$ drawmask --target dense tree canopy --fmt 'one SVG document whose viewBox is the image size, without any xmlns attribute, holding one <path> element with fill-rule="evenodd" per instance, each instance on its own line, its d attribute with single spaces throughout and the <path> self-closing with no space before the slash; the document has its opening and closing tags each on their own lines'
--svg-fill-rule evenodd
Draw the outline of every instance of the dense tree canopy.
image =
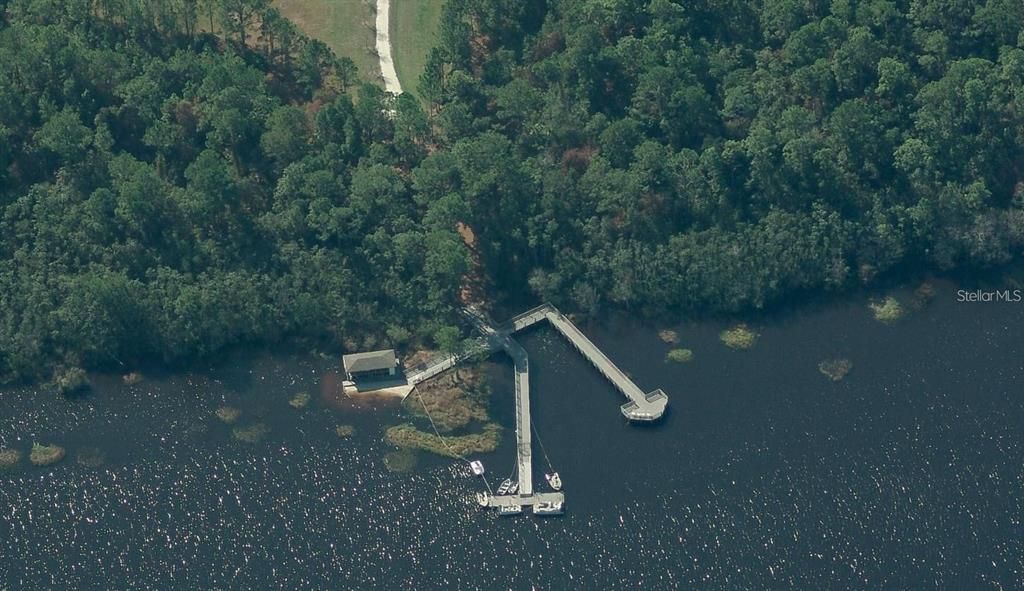
<svg viewBox="0 0 1024 591">
<path fill-rule="evenodd" d="M 1021 253 L 1024 234 L 1024 5 L 1017 0 L 448 0 L 436 49 L 428 59 L 419 97 L 390 97 L 374 86 L 353 87 L 354 67 L 319 42 L 304 37 L 265 0 L 0 0 L 0 379 L 39 377 L 56 365 L 130 365 L 145 359 L 181 360 L 206 355 L 238 342 L 268 342 L 299 335 L 359 346 L 427 340 L 454 349 L 453 310 L 468 273 L 478 273 L 493 294 L 529 294 L 590 313 L 610 305 L 648 311 L 733 311 L 763 307 L 797 291 L 842 289 L 912 265 L 938 268 L 1005 263 Z"/>
<path fill-rule="evenodd" d="M 409 171 L 427 149 L 426 117 L 416 100 L 393 101 L 373 87 L 352 95 L 353 67 L 318 42 L 302 37 L 263 0 L 201 1 L 15 0 L 8 2 L 0 39 L 0 378 L 42 377 L 53 364 L 117 366 L 149 359 L 179 360 L 209 354 L 237 342 L 272 341 L 292 334 L 347 342 L 357 338 L 386 339 L 393 344 L 431 336 L 449 316 L 468 258 L 449 215 L 434 215 L 432 224 L 422 222 L 429 205 L 415 200 Z"/>
<path fill-rule="evenodd" d="M 1024 9 L 1020 1 L 874 0 L 449 0 L 439 46 L 432 52 L 421 87 L 436 116 L 447 149 L 429 156 L 417 173 L 441 174 L 448 184 L 416 181 L 426 199 L 439 199 L 452 190 L 462 198 L 471 223 L 487 239 L 482 252 L 494 281 L 508 289 L 528 283 L 539 296 L 589 310 L 608 304 L 657 310 L 686 309 L 730 311 L 761 307 L 799 290 L 839 289 L 909 265 L 951 266 L 1001 264 L 1020 254 L 1024 238 Z"/>
</svg>

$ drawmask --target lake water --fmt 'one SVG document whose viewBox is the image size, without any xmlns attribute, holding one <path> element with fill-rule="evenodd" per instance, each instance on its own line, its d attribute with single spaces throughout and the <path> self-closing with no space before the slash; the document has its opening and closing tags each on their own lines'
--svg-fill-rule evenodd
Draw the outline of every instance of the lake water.
<svg viewBox="0 0 1024 591">
<path fill-rule="evenodd" d="M 754 323 L 762 337 L 751 351 L 730 351 L 717 340 L 723 324 L 704 322 L 677 326 L 682 345 L 695 350 L 692 364 L 668 364 L 656 328 L 620 320 L 580 327 L 644 388 L 663 387 L 670 397 L 670 414 L 657 426 L 626 425 L 617 409 L 624 399 L 548 327 L 536 328 L 519 339 L 530 353 L 534 419 L 544 448 L 534 448 L 539 473 L 545 452 L 566 482 L 567 514 L 560 518 L 502 517 L 478 509 L 468 498 L 482 486 L 458 463 L 421 455 L 413 472 L 392 474 L 384 465 L 383 429 L 408 418 L 391 400 L 352 401 L 337 396 L 336 360 L 282 354 L 241 356 L 208 371 L 150 376 L 140 384 L 125 387 L 118 376 L 93 376 L 94 393 L 70 402 L 30 387 L 0 393 L 0 446 L 28 450 L 34 440 L 66 446 L 69 458 L 56 466 L 0 472 L 0 590 L 95 589 L 418 589 L 1016 589 L 1024 582 L 1024 336 L 1024 303 L 958 303 L 951 284 L 938 283 L 934 301 L 890 327 L 874 320 L 864 298 L 785 313 Z M 501 450 L 482 456 L 493 478 L 508 472 L 514 462 L 511 364 L 499 358 L 490 366 L 494 415 L 508 427 Z M 237 425 L 265 424 L 270 433 L 257 445 L 238 442 L 212 412 L 225 403 L 243 410 Z M 817 371 L 819 360 L 846 357 L 855 365 L 844 381 L 833 383 Z M 76 453 L 91 446 L 101 448 L 107 464 L 93 469 L 75 463 Z M 295 411 L 287 401 L 300 390 L 313 395 L 309 408 Z M 343 440 L 334 433 L 338 424 L 354 425 L 355 435 Z"/>
</svg>

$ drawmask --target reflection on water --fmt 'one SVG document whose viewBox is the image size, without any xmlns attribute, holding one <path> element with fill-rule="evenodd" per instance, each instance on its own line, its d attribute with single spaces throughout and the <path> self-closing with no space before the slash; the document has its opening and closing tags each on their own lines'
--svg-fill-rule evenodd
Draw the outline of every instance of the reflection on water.
<svg viewBox="0 0 1024 591">
<path fill-rule="evenodd" d="M 654 328 L 623 322 L 581 327 L 644 388 L 663 387 L 670 395 L 671 412 L 662 424 L 646 428 L 623 424 L 618 394 L 553 332 L 542 327 L 521 338 L 531 357 L 539 472 L 548 457 L 565 482 L 569 512 L 562 519 L 499 518 L 468 500 L 479 486 L 459 464 L 421 454 L 410 472 L 389 471 L 383 429 L 405 419 L 396 400 L 339 397 L 333 362 L 302 357 L 253 355 L 210 371 L 174 376 L 148 375 L 142 382 L 126 386 L 119 376 L 94 377 L 95 393 L 72 404 L 26 388 L 0 394 L 0 445 L 27 451 L 35 440 L 68 448 L 63 464 L 0 473 L 0 589 L 466 589 L 1015 588 L 1024 577 L 1024 444 L 1021 437 L 1024 304 L 956 304 L 953 286 L 939 285 L 932 303 L 890 326 L 877 323 L 864 300 L 788 315 L 752 326 L 762 336 L 751 351 L 730 351 L 717 338 L 725 325 L 702 323 L 674 327 L 680 345 L 695 352 L 689 365 L 665 362 L 669 348 Z M 496 477 L 513 466 L 511 365 L 499 359 L 492 369 L 494 416 L 508 428 L 502 449 L 483 458 Z M 822 360 L 848 359 L 856 369 L 835 383 L 818 370 Z M 265 424 L 264 438 L 249 444 L 232 439 L 234 427 Z M 238 408 L 237 422 L 229 425 L 214 415 L 222 407 Z M 311 395 L 305 407 L 289 405 L 303 391 Z"/>
</svg>

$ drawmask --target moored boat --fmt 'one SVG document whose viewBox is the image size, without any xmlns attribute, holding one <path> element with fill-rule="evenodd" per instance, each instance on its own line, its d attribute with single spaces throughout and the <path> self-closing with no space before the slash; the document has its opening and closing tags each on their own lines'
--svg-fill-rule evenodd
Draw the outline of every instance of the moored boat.
<svg viewBox="0 0 1024 591">
<path fill-rule="evenodd" d="M 497 495 L 504 495 L 508 493 L 513 485 L 511 479 L 505 479 L 499 486 L 496 492 Z"/>
<path fill-rule="evenodd" d="M 544 475 L 549 485 L 553 490 L 557 491 L 561 490 L 562 486 L 562 482 L 558 473 L 557 472 L 553 472 Z"/>
<path fill-rule="evenodd" d="M 476 495 L 476 499 L 478 503 L 481 507 L 488 507 L 490 500 L 488 493 L 484 492 L 478 492 Z"/>
<path fill-rule="evenodd" d="M 479 460 L 474 460 L 470 462 L 470 466 L 473 474 L 476 476 L 482 476 L 485 471 L 483 464 Z"/>
</svg>

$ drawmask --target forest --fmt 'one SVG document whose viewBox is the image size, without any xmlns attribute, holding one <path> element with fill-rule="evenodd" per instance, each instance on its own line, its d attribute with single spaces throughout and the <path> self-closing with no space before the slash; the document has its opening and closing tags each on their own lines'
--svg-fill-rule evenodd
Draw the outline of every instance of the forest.
<svg viewBox="0 0 1024 591">
<path fill-rule="evenodd" d="M 913 270 L 1000 265 L 1019 257 L 1024 239 L 1024 7 L 1020 0 L 485 0 L 449 0 L 421 86 L 447 150 L 429 155 L 416 173 L 416 187 L 431 200 L 453 191 L 465 202 L 475 230 L 486 239 L 481 252 L 499 288 L 528 284 L 534 293 L 563 307 L 592 313 L 610 307 L 647 312 L 734 312 L 761 309 L 795 294 L 842 290 Z M 471 154 L 490 169 L 495 183 L 466 182 L 463 160 Z"/>
<path fill-rule="evenodd" d="M 919 269 L 979 268 L 1012 262 L 1024 248 L 1024 5 L 1018 0 L 448 0 L 418 93 L 393 97 L 358 81 L 353 63 L 303 35 L 266 0 L 0 0 L 0 379 L 40 379 L 68 367 L 130 367 L 145 361 L 179 362 L 206 357 L 238 343 L 273 343 L 297 337 L 346 348 L 453 341 L 454 309 L 468 273 L 479 274 L 490 298 L 534 298 L 589 315 L 616 308 L 640 314 L 727 314 L 757 310 L 802 293 L 839 292 Z M 467 246 L 456 229 L 470 227 L 476 240 Z"/>
<path fill-rule="evenodd" d="M 118 369 L 149 361 L 182 362 L 205 357 L 238 343 L 271 343 L 294 337 L 358 347 L 430 338 L 451 317 L 458 286 L 470 262 L 448 213 L 417 198 L 410 173 L 431 146 L 429 122 L 419 103 L 410 97 L 393 99 L 374 86 L 356 86 L 353 63 L 333 56 L 323 43 L 303 37 L 265 1 L 239 0 L 17 0 L 6 3 L 0 36 L 0 375 L 5 379 L 47 379 L 55 369 L 84 366 Z"/>
</svg>

